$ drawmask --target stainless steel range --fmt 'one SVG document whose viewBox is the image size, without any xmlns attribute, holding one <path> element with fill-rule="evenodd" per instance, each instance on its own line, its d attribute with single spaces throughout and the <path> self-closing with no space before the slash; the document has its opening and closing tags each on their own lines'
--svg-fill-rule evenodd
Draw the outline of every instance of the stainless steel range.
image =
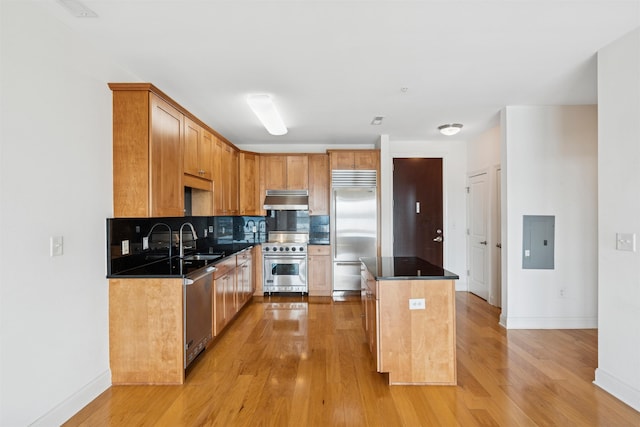
<svg viewBox="0 0 640 427">
<path fill-rule="evenodd" d="M 263 244 L 263 292 L 269 294 L 283 292 L 308 293 L 307 272 L 307 255 L 308 233 L 290 232 L 270 232 L 268 236 L 268 242 Z"/>
</svg>

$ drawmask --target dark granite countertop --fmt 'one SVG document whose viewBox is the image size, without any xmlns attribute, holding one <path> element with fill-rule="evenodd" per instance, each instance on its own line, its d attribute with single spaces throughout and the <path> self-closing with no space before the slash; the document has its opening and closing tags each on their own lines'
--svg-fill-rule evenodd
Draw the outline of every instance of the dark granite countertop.
<svg viewBox="0 0 640 427">
<path fill-rule="evenodd" d="M 252 247 L 252 245 L 239 248 L 227 249 L 233 252 L 215 252 L 220 256 L 215 259 L 188 259 L 188 257 L 182 259 L 178 256 L 173 256 L 169 259 L 168 255 L 160 256 L 151 256 L 142 254 L 137 257 L 134 265 L 129 268 L 125 268 L 116 272 L 108 272 L 107 278 L 183 278 L 192 273 L 205 267 L 217 264 L 227 258 Z"/>
<path fill-rule="evenodd" d="M 360 259 L 371 274 L 378 280 L 458 280 L 459 276 L 443 268 L 430 263 L 423 259 L 416 257 L 368 257 Z"/>
</svg>

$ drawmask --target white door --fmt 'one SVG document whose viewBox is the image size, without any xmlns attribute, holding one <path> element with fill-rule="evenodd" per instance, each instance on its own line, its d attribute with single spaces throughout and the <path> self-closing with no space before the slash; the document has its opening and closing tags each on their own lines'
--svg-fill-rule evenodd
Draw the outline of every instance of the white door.
<svg viewBox="0 0 640 427">
<path fill-rule="evenodd" d="M 488 299 L 489 291 L 488 275 L 489 263 L 487 215 L 488 177 L 487 173 L 483 173 L 469 177 L 468 205 L 469 209 L 468 247 L 469 259 L 469 291 L 486 300 Z"/>
</svg>

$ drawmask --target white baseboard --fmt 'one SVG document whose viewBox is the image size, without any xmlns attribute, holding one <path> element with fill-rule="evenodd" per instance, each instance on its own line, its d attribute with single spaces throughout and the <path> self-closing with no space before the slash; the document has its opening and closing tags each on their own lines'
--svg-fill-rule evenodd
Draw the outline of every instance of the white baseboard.
<svg viewBox="0 0 640 427">
<path fill-rule="evenodd" d="M 467 282 L 466 280 L 456 280 L 455 283 L 455 290 L 456 292 L 463 291 L 468 291 L 468 287 Z"/>
<path fill-rule="evenodd" d="M 504 321 L 504 326 L 508 329 L 597 329 L 598 325 L 598 321 L 597 317 L 516 317 L 508 316 Z M 501 325 L 503 320 L 501 317 Z"/>
<path fill-rule="evenodd" d="M 608 373 L 601 368 L 597 368 L 595 372 L 595 377 L 594 384 L 615 397 L 640 412 L 640 390 L 635 388 L 613 376 Z"/>
<path fill-rule="evenodd" d="M 59 404 L 50 411 L 29 425 L 36 427 L 41 427 L 58 426 L 65 422 L 111 386 L 111 378 L 110 371 L 107 370 L 96 378 Z"/>
</svg>

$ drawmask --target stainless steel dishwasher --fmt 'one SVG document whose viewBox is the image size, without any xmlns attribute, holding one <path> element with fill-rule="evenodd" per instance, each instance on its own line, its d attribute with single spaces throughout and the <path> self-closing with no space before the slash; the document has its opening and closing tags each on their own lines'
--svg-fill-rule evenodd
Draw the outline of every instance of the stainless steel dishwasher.
<svg viewBox="0 0 640 427">
<path fill-rule="evenodd" d="M 184 280 L 183 290 L 184 312 L 184 368 L 186 369 L 189 365 L 205 348 L 212 338 L 212 300 L 213 274 L 216 269 L 213 265 L 199 270 L 187 276 Z"/>
</svg>

